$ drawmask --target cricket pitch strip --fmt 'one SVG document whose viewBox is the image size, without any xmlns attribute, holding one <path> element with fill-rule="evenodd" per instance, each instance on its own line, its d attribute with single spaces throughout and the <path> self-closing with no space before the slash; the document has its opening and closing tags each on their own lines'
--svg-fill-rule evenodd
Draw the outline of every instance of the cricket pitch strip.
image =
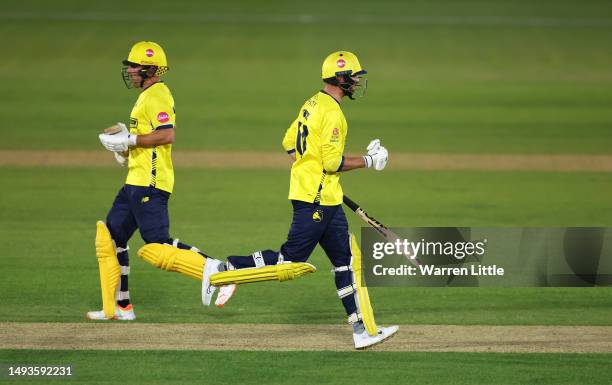
<svg viewBox="0 0 612 385">
<path fill-rule="evenodd" d="M 187 350 L 307 351 L 354 351 L 349 325 L 241 324 L 212 324 L 130 323 L 113 321 L 108 322 L 74 323 L 30 323 L 8 322 L 0 323 L 0 349 L 71 350 Z M 612 326 L 498 326 L 476 325 L 465 326 L 447 325 L 401 325 L 398 334 L 388 341 L 370 349 L 375 351 L 444 352 L 591 353 L 612 353 Z"/>
</svg>

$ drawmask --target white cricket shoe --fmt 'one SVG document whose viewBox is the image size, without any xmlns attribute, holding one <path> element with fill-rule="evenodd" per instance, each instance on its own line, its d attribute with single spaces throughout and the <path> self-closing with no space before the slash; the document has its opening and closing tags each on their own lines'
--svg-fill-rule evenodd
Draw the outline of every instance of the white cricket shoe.
<svg viewBox="0 0 612 385">
<path fill-rule="evenodd" d="M 377 335 L 373 336 L 369 335 L 367 331 L 364 330 L 362 333 L 353 333 L 354 343 L 356 349 L 364 349 L 372 346 L 382 342 L 392 336 L 398 331 L 399 327 L 395 326 L 385 327 L 379 326 Z"/>
<path fill-rule="evenodd" d="M 92 320 L 109 320 L 114 318 L 107 318 L 103 310 L 99 310 L 101 311 L 90 311 L 86 313 L 86 318 Z"/>
<path fill-rule="evenodd" d="M 221 286 L 214 305 L 220 308 L 223 308 L 225 305 L 233 295 L 236 289 L 237 284 L 231 284 L 229 285 Z"/>
<path fill-rule="evenodd" d="M 110 318 L 106 317 L 103 310 L 97 311 L 89 311 L 86 315 L 87 319 L 94 320 L 119 320 L 128 321 L 135 320 L 136 318 L 133 308 L 132 304 L 128 304 L 125 308 L 117 305 L 115 309 L 115 313 L 114 317 Z"/>
<path fill-rule="evenodd" d="M 218 272 L 218 268 L 222 261 L 211 258 L 207 258 L 205 264 L 203 273 L 202 286 L 202 301 L 205 306 L 209 306 L 211 302 L 214 293 L 217 287 L 210 284 L 210 276 Z"/>
</svg>

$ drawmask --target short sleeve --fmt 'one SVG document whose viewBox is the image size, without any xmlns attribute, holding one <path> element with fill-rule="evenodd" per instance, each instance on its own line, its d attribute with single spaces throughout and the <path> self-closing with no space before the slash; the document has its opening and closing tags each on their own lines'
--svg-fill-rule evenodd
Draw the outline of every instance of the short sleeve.
<svg viewBox="0 0 612 385">
<path fill-rule="evenodd" d="M 154 130 L 169 128 L 174 128 L 176 119 L 174 106 L 173 106 L 171 101 L 164 98 L 154 98 L 149 101 L 146 109 L 148 117 Z"/>
</svg>

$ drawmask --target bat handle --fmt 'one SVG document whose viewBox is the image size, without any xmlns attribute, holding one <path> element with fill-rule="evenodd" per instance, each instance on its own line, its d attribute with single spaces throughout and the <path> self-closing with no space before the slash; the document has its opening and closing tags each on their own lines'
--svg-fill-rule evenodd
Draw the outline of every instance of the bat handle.
<svg viewBox="0 0 612 385">
<path fill-rule="evenodd" d="M 359 207 L 359 205 L 357 204 L 348 197 L 349 196 L 344 195 L 343 198 L 343 203 L 348 206 L 351 210 L 356 212 Z"/>
</svg>

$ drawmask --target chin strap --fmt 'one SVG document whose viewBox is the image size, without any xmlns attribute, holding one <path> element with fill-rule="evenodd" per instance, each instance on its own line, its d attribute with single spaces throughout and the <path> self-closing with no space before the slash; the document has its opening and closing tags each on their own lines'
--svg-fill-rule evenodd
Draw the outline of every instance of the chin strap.
<svg viewBox="0 0 612 385">
<path fill-rule="evenodd" d="M 149 68 L 143 69 L 140 71 L 140 75 L 142 79 L 140 83 L 139 88 L 143 88 L 144 84 L 145 81 L 151 77 L 148 74 L 149 71 L 151 67 L 147 67 Z"/>
</svg>

